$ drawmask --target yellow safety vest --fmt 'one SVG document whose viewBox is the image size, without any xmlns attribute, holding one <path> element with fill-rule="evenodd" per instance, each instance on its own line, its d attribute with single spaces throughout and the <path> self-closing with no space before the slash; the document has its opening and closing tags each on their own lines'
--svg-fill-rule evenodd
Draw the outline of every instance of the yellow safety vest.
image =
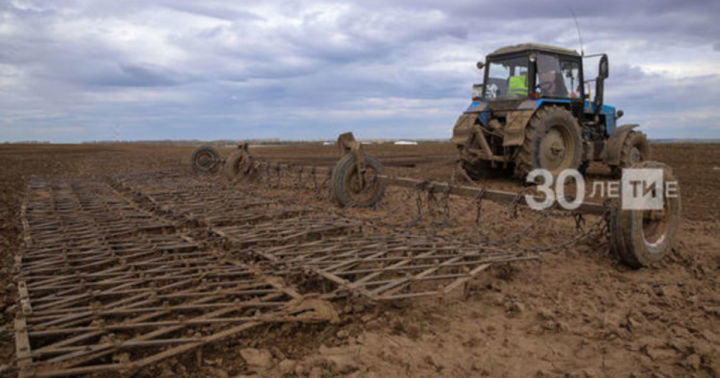
<svg viewBox="0 0 720 378">
<path fill-rule="evenodd" d="M 524 75 L 511 76 L 509 80 L 509 93 L 518 96 L 527 96 L 528 94 L 527 79 L 526 75 L 522 74 Z"/>
</svg>

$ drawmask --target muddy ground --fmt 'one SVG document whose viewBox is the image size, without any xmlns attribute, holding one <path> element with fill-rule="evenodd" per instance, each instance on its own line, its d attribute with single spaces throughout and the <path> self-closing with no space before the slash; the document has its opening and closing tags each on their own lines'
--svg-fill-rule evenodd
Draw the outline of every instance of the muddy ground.
<svg viewBox="0 0 720 378">
<path fill-rule="evenodd" d="M 607 244 L 598 239 L 543 255 L 539 261 L 517 263 L 492 269 L 456 295 L 442 299 L 423 299 L 383 305 L 337 304 L 345 315 L 339 324 L 319 326 L 272 325 L 253 332 L 252 337 L 205 347 L 201 359 L 192 354 L 164 362 L 138 375 L 225 376 L 255 371 L 267 376 L 529 376 L 720 376 L 720 297 L 718 273 L 720 269 L 720 203 L 715 199 L 720 189 L 720 145 L 653 145 L 655 159 L 673 166 L 682 187 L 684 219 L 674 254 L 658 266 L 637 270 L 628 269 L 607 252 Z M 12 323 L 16 293 L 11 274 L 13 255 L 21 245 L 19 215 L 25 183 L 30 175 L 79 175 L 149 171 L 169 168 L 187 170 L 191 147 L 143 145 L 1 145 L 0 150 L 0 276 L 0 370 L 12 364 L 13 350 Z M 454 148 L 446 143 L 414 146 L 369 145 L 366 151 L 381 158 L 390 173 L 448 181 L 453 172 Z M 333 146 L 253 147 L 254 154 L 269 160 L 329 166 L 337 157 Z M 536 238 L 519 241 L 526 246 L 571 237 L 574 231 L 567 221 L 551 221 Z M 488 187 L 519 191 L 523 185 L 502 174 L 487 178 Z M 497 233 L 512 232 L 515 223 L 486 215 L 485 225 Z M 249 353 L 247 348 L 258 348 L 257 356 L 263 366 L 249 368 L 239 352 Z M 379 212 L 390 209 L 404 200 L 402 192 L 391 192 Z M 608 179 L 606 168 L 592 166 L 589 178 L 596 180 Z M 451 234 L 469 231 L 467 225 L 456 225 L 432 232 Z M 266 194 L 311 201 L 310 196 L 270 191 Z M 413 216 L 412 203 L 394 216 Z M 358 210 L 353 215 L 372 216 L 372 211 Z M 1 374 L 13 374 L 10 368 Z"/>
</svg>

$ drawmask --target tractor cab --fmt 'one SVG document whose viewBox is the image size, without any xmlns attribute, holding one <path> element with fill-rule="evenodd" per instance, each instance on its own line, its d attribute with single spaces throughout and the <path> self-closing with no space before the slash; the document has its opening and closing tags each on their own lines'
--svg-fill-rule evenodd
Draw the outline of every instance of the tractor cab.
<svg viewBox="0 0 720 378">
<path fill-rule="evenodd" d="M 616 140 L 624 140 L 635 125 L 628 125 L 624 128 L 616 128 L 616 121 L 623 113 L 604 103 L 604 82 L 610 72 L 606 54 L 582 55 L 573 50 L 540 44 L 521 44 L 500 48 L 486 56 L 485 62 L 478 62 L 477 66 L 483 73 L 484 82 L 473 86 L 472 103 L 459 118 L 454 128 L 452 140 L 459 149 L 461 161 L 471 178 L 486 165 L 497 168 L 514 167 L 515 175 L 523 177 L 536 168 L 548 169 L 554 174 L 569 168 L 583 170 L 592 161 L 603 161 L 614 169 L 627 165 L 626 153 L 617 152 Z M 597 76 L 589 81 L 584 78 L 583 62 L 584 58 L 599 58 Z M 636 142 L 644 160 L 649 153 L 646 141 Z M 594 96 L 590 93 L 594 82 Z"/>
<path fill-rule="evenodd" d="M 514 46 L 500 48 L 487 56 L 486 62 L 478 62 L 477 67 L 483 71 L 484 84 L 474 84 L 473 89 L 473 101 L 493 102 L 507 100 L 520 100 L 524 99 L 541 100 L 548 103 L 553 102 L 568 103 L 575 117 L 582 119 L 601 113 L 613 112 L 601 133 L 610 133 L 614 128 L 614 108 L 603 106 L 604 79 L 608 77 L 608 63 L 606 54 L 597 54 L 589 56 L 582 56 L 573 50 L 539 44 L 522 44 Z M 583 58 L 601 57 L 598 68 L 598 77 L 590 80 L 584 80 Z M 591 89 L 590 84 L 595 82 L 595 97 L 591 102 L 590 95 Z"/>
<path fill-rule="evenodd" d="M 516 46 L 501 48 L 487 56 L 486 63 L 478 62 L 478 68 L 484 69 L 484 83 L 481 99 L 488 101 L 530 98 L 534 99 L 545 98 L 583 100 L 583 77 L 581 56 L 575 51 L 555 47 L 533 44 L 525 44 Z"/>
</svg>

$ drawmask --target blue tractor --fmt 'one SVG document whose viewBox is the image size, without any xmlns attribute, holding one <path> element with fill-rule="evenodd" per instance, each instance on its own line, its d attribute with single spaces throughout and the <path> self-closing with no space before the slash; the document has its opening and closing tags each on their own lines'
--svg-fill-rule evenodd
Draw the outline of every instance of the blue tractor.
<svg viewBox="0 0 720 378">
<path fill-rule="evenodd" d="M 575 169 L 584 172 L 590 162 L 599 161 L 609 166 L 614 175 L 619 175 L 622 168 L 650 159 L 650 146 L 646 135 L 633 129 L 639 125 L 616 125 L 623 112 L 603 103 L 604 81 L 609 75 L 608 57 L 604 54 L 582 56 L 573 50 L 538 44 L 522 44 L 499 49 L 488 55 L 485 62 L 478 62 L 477 67 L 484 71 L 484 83 L 473 85 L 472 103 L 456 122 L 451 140 L 458 147 L 460 164 L 471 179 L 480 179 L 486 175 L 489 168 L 512 169 L 515 176 L 523 178 L 534 169 L 543 168 L 556 175 L 565 169 Z M 584 81 L 583 58 L 599 58 L 597 78 Z M 593 81 L 595 90 L 593 98 L 591 91 Z"/>
</svg>

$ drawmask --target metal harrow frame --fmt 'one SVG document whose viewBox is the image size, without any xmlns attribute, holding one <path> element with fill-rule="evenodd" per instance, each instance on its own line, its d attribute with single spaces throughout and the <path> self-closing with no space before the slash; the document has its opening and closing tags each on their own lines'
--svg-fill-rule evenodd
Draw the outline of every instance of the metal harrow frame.
<svg viewBox="0 0 720 378">
<path fill-rule="evenodd" d="M 233 187 L 166 171 L 106 178 L 31 178 L 22 214 L 26 244 L 14 267 L 21 302 L 15 325 L 17 364 L 21 376 L 55 376 L 114 371 L 129 373 L 167 358 L 267 323 L 285 321 L 328 321 L 324 299 L 359 296 L 378 301 L 447 293 L 466 282 L 492 264 L 534 258 L 531 254 L 481 247 L 398 231 L 382 235 L 356 219 L 326 214 L 319 209 L 256 196 Z M 288 283 L 308 273 L 318 281 L 332 284 L 316 301 Z"/>
<path fill-rule="evenodd" d="M 474 198 L 479 201 L 486 200 L 513 206 L 528 205 L 527 196 L 522 193 L 497 190 L 471 185 L 460 185 L 384 175 L 382 164 L 375 158 L 364 153 L 361 143 L 357 142 L 351 132 L 339 135 L 337 144 L 341 157 L 332 169 L 308 167 L 295 167 L 262 161 L 251 155 L 247 144 L 240 144 L 238 151 L 225 162 L 224 170 L 229 179 L 238 182 L 251 182 L 269 178 L 274 170 L 279 183 L 282 171 L 297 172 L 296 178 L 300 181 L 302 172 L 310 171 L 314 180 L 318 172 L 330 178 L 329 187 L 333 200 L 341 206 L 374 207 L 383 199 L 386 187 L 393 186 L 425 191 L 431 195 L 437 193 Z M 623 208 L 624 190 L 634 190 L 631 186 L 619 185 L 619 197 L 600 203 L 585 201 L 571 211 L 556 207 L 552 210 L 578 215 L 586 214 L 603 216 L 605 219 L 609 235 L 609 248 L 629 266 L 639 268 L 660 262 L 672 249 L 681 218 L 681 203 L 679 186 L 675 185 L 676 190 L 673 196 L 662 195 L 666 188 L 655 188 L 654 193 L 662 202 L 662 208 L 645 209 Z M 653 186 L 669 182 L 678 183 L 671 168 L 663 163 L 651 161 L 644 161 L 627 168 L 659 170 L 663 180 Z M 535 195 L 535 200 L 540 203 L 543 197 Z M 457 171 L 464 174 L 460 164 Z"/>
<path fill-rule="evenodd" d="M 208 248 L 176 229 L 174 224 L 142 209 L 116 193 L 107 185 L 90 180 L 44 180 L 36 177 L 30 180 L 28 198 L 23 208 L 26 248 L 15 260 L 21 307 L 15 322 L 17 365 L 21 376 L 56 376 L 113 370 L 129 372 L 213 341 L 228 337 L 268 321 L 292 320 L 293 303 L 301 298 L 293 289 L 282 285 L 282 281 L 258 273 L 256 267 L 227 258 L 227 252 Z"/>
<path fill-rule="evenodd" d="M 366 297 L 371 300 L 389 300 L 447 293 L 471 279 L 494 263 L 514 261 L 536 258 L 535 254 L 449 241 L 442 238 L 418 235 L 407 231 L 380 231 L 364 226 L 364 221 L 333 215 L 318 215 L 318 209 L 294 207 L 297 211 L 279 218 L 262 221 L 249 221 L 229 226 L 220 221 L 233 213 L 245 213 L 248 209 L 234 206 L 239 203 L 247 203 L 251 197 L 260 203 L 272 202 L 252 193 L 242 191 L 225 183 L 190 183 L 190 188 L 183 186 L 188 180 L 180 175 L 152 181 L 136 176 L 116 177 L 119 186 L 135 195 L 140 202 L 144 199 L 160 209 L 166 209 L 169 217 L 189 219 L 198 223 L 233 247 L 235 255 L 239 258 L 255 256 L 271 264 L 273 271 L 292 275 L 298 272 L 310 272 L 334 285 L 335 289 L 323 294 L 324 298 L 353 295 Z M 210 201 L 216 205 L 211 212 L 215 217 L 193 216 L 189 210 L 199 208 L 204 198 L 201 194 L 190 199 L 183 193 L 190 190 L 197 194 L 205 193 L 203 188 L 212 188 Z"/>
<path fill-rule="evenodd" d="M 341 206 L 377 205 L 387 185 L 425 192 L 437 201 L 435 193 L 473 198 L 478 202 L 488 200 L 515 206 L 526 204 L 524 196 L 516 193 L 384 175 L 378 161 L 367 157 L 350 133 L 337 141 L 343 156 L 335 168 L 302 167 L 270 163 L 253 158 L 245 144 L 222 167 L 234 180 L 216 180 L 170 171 L 106 177 L 62 178 L 31 178 L 22 212 L 25 244 L 14 265 L 19 297 L 15 328 L 17 365 L 21 376 L 59 376 L 107 371 L 132 372 L 162 360 L 267 323 L 338 320 L 329 300 L 360 297 L 372 301 L 389 301 L 431 295 L 445 295 L 463 285 L 494 264 L 533 259 L 550 247 L 531 249 L 498 248 L 502 244 L 416 233 L 412 228 L 378 227 L 372 220 L 353 218 L 334 210 L 258 195 L 252 188 L 259 182 L 278 187 L 289 178 L 293 189 L 307 188 L 308 179 L 319 200 L 323 191 L 331 194 Z M 602 216 L 592 228 L 552 248 L 567 247 L 609 226 L 609 245 L 625 258 L 640 256 L 644 245 L 638 243 L 645 216 L 604 204 L 584 203 L 573 214 L 593 214 Z M 667 230 L 671 241 L 679 215 L 679 199 L 665 208 L 675 227 Z M 215 169 L 223 160 L 209 159 Z M 327 178 L 319 185 L 317 174 Z M 256 183 L 243 189 L 242 183 Z M 365 202 L 347 202 L 358 198 Z"/>
</svg>

